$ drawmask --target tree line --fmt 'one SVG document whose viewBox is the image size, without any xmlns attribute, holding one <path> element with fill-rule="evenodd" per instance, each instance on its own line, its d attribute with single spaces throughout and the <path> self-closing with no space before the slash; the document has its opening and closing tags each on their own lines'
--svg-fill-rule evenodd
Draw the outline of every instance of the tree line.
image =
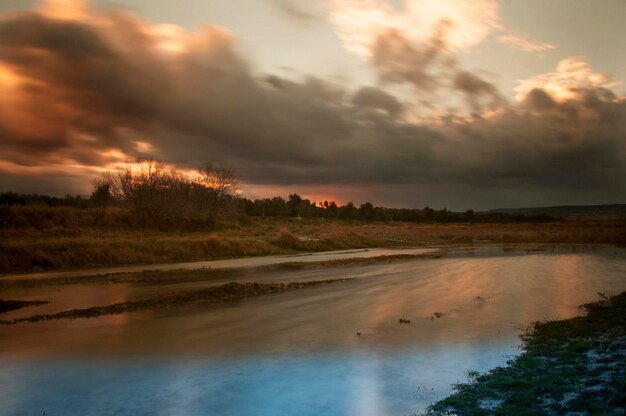
<svg viewBox="0 0 626 416">
<path fill-rule="evenodd" d="M 429 208 L 392 208 L 376 206 L 369 202 L 357 206 L 352 202 L 340 206 L 334 201 L 313 202 L 294 193 L 286 199 L 279 197 L 256 199 L 243 198 L 238 195 L 238 180 L 232 168 L 208 163 L 198 169 L 182 170 L 151 159 L 120 165 L 102 174 L 93 184 L 93 191 L 88 198 L 69 195 L 63 198 L 34 194 L 0 193 L 0 207 L 25 206 L 71 207 L 81 209 L 116 207 L 133 213 L 131 223 L 141 226 L 165 228 L 185 228 L 209 225 L 229 217 L 267 217 L 326 218 L 350 221 L 356 220 L 360 221 L 448 223 L 469 223 L 548 222 L 556 219 L 546 214 L 532 216 L 495 212 L 476 212 L 472 210 L 461 212 Z"/>
<path fill-rule="evenodd" d="M 512 214 L 497 212 L 476 212 L 470 209 L 463 212 L 450 211 L 445 208 L 438 210 L 429 207 L 421 208 L 392 208 L 376 206 L 369 202 L 363 203 L 357 207 L 353 202 L 340 206 L 333 201 L 313 202 L 302 198 L 297 194 L 290 194 L 287 200 L 279 197 L 252 200 L 244 198 L 240 201 L 245 215 L 257 217 L 290 217 L 313 218 L 330 218 L 343 220 L 376 221 L 388 222 L 392 221 L 405 222 L 460 223 L 474 223 L 543 222 L 553 221 L 557 219 L 545 214 L 527 216 L 520 214 Z"/>
</svg>

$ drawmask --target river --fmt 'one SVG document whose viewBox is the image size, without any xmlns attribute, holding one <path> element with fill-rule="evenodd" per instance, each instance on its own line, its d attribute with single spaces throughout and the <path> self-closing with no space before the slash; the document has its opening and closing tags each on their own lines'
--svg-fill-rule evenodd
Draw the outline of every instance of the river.
<svg viewBox="0 0 626 416">
<path fill-rule="evenodd" d="M 582 313 L 577 305 L 598 299 L 596 292 L 615 294 L 626 290 L 626 249 L 561 246 L 526 251 L 500 247 L 449 250 L 441 259 L 418 258 L 399 261 L 332 267 L 276 270 L 232 267 L 209 280 L 162 284 L 83 284 L 15 289 L 1 295 L 15 299 L 45 299 L 52 303 L 2 314 L 2 319 L 130 300 L 173 290 L 196 288 L 231 281 L 278 282 L 354 278 L 324 286 L 242 300 L 223 306 L 193 306 L 82 319 L 0 326 L 0 415 L 15 415 L 135 415 L 412 415 L 449 394 L 454 383 L 467 381 L 467 370 L 483 372 L 503 364 L 519 351 L 519 333 L 533 321 L 566 318 Z M 400 325 L 399 319 L 412 321 Z"/>
</svg>

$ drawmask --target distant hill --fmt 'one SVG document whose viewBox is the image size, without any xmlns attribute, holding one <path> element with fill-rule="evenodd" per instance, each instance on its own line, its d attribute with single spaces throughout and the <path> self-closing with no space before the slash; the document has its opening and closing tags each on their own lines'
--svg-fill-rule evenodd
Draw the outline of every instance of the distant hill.
<svg viewBox="0 0 626 416">
<path fill-rule="evenodd" d="M 531 217 L 543 214 L 546 214 L 556 218 L 562 218 L 568 220 L 617 220 L 626 219 L 626 204 L 613 204 L 609 205 L 570 206 L 535 207 L 525 208 L 503 208 L 491 210 L 487 212 L 511 214 L 520 214 Z"/>
</svg>

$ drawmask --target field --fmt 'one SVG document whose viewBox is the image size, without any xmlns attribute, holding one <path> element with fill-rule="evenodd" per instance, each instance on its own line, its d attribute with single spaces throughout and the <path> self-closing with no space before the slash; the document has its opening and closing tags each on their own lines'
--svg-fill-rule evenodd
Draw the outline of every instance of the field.
<svg viewBox="0 0 626 416">
<path fill-rule="evenodd" d="M 626 244 L 626 221 L 565 222 L 485 224 L 458 223 L 444 224 L 393 222 L 366 222 L 316 218 L 248 218 L 223 223 L 201 231 L 169 231 L 123 227 L 122 224 L 89 226 L 81 225 L 80 221 L 63 221 L 53 218 L 48 222 L 39 221 L 36 227 L 29 224 L 0 228 L 0 274 L 29 271 L 73 269 L 88 267 L 194 261 L 224 258 L 375 247 L 406 247 L 499 244 Z"/>
</svg>

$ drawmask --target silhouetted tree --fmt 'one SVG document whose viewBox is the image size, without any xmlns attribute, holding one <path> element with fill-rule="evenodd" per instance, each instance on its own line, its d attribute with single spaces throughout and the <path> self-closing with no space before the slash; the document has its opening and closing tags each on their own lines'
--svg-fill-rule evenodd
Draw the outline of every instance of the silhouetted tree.
<svg viewBox="0 0 626 416">
<path fill-rule="evenodd" d="M 353 202 L 350 202 L 344 206 L 338 208 L 338 218 L 342 219 L 351 220 L 356 219 L 358 215 L 358 209 L 354 206 Z"/>
<path fill-rule="evenodd" d="M 92 193 L 90 197 L 90 201 L 94 206 L 99 207 L 105 208 L 109 206 L 113 203 L 113 197 L 111 193 L 111 186 L 109 183 L 96 181 L 94 184 L 95 189 Z"/>
<path fill-rule="evenodd" d="M 144 225 L 169 226 L 182 226 L 194 224 L 208 224 L 224 213 L 224 209 L 233 198 L 236 192 L 237 182 L 232 169 L 208 165 L 196 171 L 181 171 L 175 168 L 166 166 L 162 161 L 148 159 L 117 166 L 114 170 L 106 172 L 95 184 L 94 197 L 103 194 L 107 191 L 112 198 L 128 205 L 134 210 L 137 220 Z"/>
<path fill-rule="evenodd" d="M 302 199 L 299 195 L 294 193 L 295 194 L 290 194 L 288 197 L 287 205 L 289 209 L 289 215 L 292 216 L 299 216 L 300 214 L 299 209 L 301 204 L 303 200 Z"/>
<path fill-rule="evenodd" d="M 367 221 L 371 221 L 375 219 L 375 212 L 374 205 L 369 202 L 367 202 L 359 206 L 359 219 Z"/>
</svg>

